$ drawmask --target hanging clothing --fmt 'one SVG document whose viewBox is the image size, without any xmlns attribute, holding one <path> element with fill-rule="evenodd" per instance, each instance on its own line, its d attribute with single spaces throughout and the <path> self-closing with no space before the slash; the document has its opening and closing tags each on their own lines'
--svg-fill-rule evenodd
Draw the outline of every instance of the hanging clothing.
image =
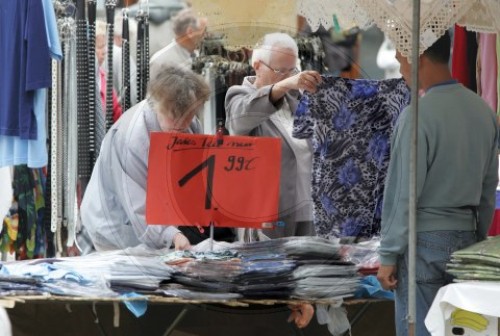
<svg viewBox="0 0 500 336">
<path fill-rule="evenodd" d="M 469 73 L 467 66 L 467 33 L 465 28 L 457 25 L 455 25 L 454 34 L 452 61 L 452 76 L 466 87 L 469 87 L 470 84 Z"/>
<path fill-rule="evenodd" d="M 2 221 L 8 212 L 11 206 L 13 194 L 12 193 L 12 181 L 11 176 L 10 167 L 2 167 L 0 170 L 0 190 L 3 192 L 0 192 L 0 220 Z"/>
<path fill-rule="evenodd" d="M 314 207 L 314 222 L 317 234 L 322 237 L 371 237 L 379 233 L 380 227 L 383 189 L 389 158 L 390 139 L 393 127 L 402 109 L 409 104 L 410 92 L 403 79 L 373 80 L 356 80 L 334 77 L 323 77 L 323 82 L 318 88 L 318 92 L 314 94 L 304 94 L 296 111 L 293 136 L 304 139 L 312 138 L 313 147 L 312 192 Z"/>
<path fill-rule="evenodd" d="M 115 89 L 118 101 L 121 105 L 125 93 L 125 89 L 123 86 L 122 58 L 122 48 L 116 45 L 113 45 L 113 88 Z M 137 66 L 135 60 L 131 57 L 129 58 L 130 70 L 130 97 L 132 106 L 137 103 Z M 107 71 L 107 62 L 103 62 L 102 67 L 106 73 Z"/>
<path fill-rule="evenodd" d="M 455 25 L 452 60 L 452 76 L 469 89 L 476 92 L 477 88 L 476 77 L 476 63 L 478 47 L 476 39 L 476 33 L 468 31 L 463 27 Z"/>
<path fill-rule="evenodd" d="M 2 52 L 0 56 L 0 112 L 0 135 L 19 136 L 23 139 L 37 139 L 36 119 L 34 112 L 34 95 L 36 89 L 50 87 L 51 80 L 49 48 L 47 40 L 42 1 L 18 0 L 0 1 L 0 48 Z"/>
<path fill-rule="evenodd" d="M 476 32 L 467 31 L 467 68 L 469 80 L 469 85 L 467 86 L 471 91 L 477 92 L 477 78 L 476 73 L 477 73 L 476 69 L 478 53 L 478 44 L 476 36 Z"/>
<path fill-rule="evenodd" d="M 16 258 L 21 260 L 45 257 L 47 242 L 46 233 L 43 221 L 45 209 L 45 204 L 44 195 L 46 179 L 46 171 L 41 169 L 31 169 L 24 165 L 19 165 L 14 167 L 13 183 L 14 201 L 9 214 L 3 221 L 3 230 L 0 236 L 0 249 L 4 252 L 16 253 Z"/>
<path fill-rule="evenodd" d="M 36 120 L 37 135 L 37 139 L 33 140 L 26 140 L 16 136 L 10 136 L 0 135 L 0 166 L 11 166 L 15 165 L 26 164 L 31 168 L 40 168 L 46 166 L 48 161 L 46 127 L 46 111 L 47 91 L 46 87 L 35 91 L 34 96 L 34 112 Z M 53 4 L 51 0 L 42 0 L 44 14 L 46 34 L 51 58 L 60 61 L 62 58 L 62 53 Z"/>
<path fill-rule="evenodd" d="M 229 87 L 242 84 L 245 77 L 250 76 L 255 74 L 254 70 L 249 64 L 245 62 L 246 57 L 245 51 L 241 50 L 232 54 L 221 47 L 212 49 L 205 48 L 202 52 L 204 56 L 199 56 L 193 59 L 193 63 L 192 68 L 194 72 L 204 76 L 208 73 L 213 80 L 209 79 L 213 94 L 210 97 L 210 103 L 206 106 L 213 106 L 215 103 L 215 113 L 217 122 L 222 122 L 226 119 L 225 98 Z M 238 58 L 239 61 L 228 61 L 228 59 Z"/>
<path fill-rule="evenodd" d="M 124 98 L 126 88 L 122 86 L 123 81 L 122 60 L 122 54 L 123 52 L 121 47 L 114 45 L 113 48 L 113 69 L 115 69 L 113 76 L 113 85 L 118 95 L 120 104 Z M 129 86 L 130 94 L 131 106 L 134 106 L 137 102 L 137 66 L 134 59 L 130 55 L 129 59 L 130 73 L 130 88 Z"/>
<path fill-rule="evenodd" d="M 495 112 L 497 109 L 497 65 L 496 42 L 496 34 L 484 33 L 480 33 L 479 44 L 479 55 L 480 61 L 478 61 L 480 72 L 479 78 L 481 91 L 480 93 L 482 97 Z"/>
<path fill-rule="evenodd" d="M 115 89 L 113 87 L 112 91 L 113 113 L 113 123 L 114 123 L 119 119 L 122 114 L 123 113 L 122 108 L 118 100 L 118 97 Z M 102 105 L 106 107 L 106 72 L 101 68 L 99 68 L 100 82 L 100 96 L 102 101 Z"/>
<path fill-rule="evenodd" d="M 497 33 L 496 42 L 496 46 L 497 64 L 497 108 L 495 111 L 498 117 L 499 115 L 500 117 L 500 104 L 498 104 L 498 103 L 500 100 L 500 76 L 498 76 L 498 69 L 500 69 L 500 35 L 498 34 Z"/>
</svg>

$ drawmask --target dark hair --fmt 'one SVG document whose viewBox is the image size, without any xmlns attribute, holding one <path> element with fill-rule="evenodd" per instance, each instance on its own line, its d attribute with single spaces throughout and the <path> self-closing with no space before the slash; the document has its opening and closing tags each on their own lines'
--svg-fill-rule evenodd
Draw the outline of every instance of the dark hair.
<svg viewBox="0 0 500 336">
<path fill-rule="evenodd" d="M 435 41 L 433 45 L 426 50 L 423 55 L 430 59 L 432 61 L 437 63 L 448 64 L 450 58 L 450 54 L 451 42 L 449 31 L 445 31 L 445 34 Z"/>
</svg>

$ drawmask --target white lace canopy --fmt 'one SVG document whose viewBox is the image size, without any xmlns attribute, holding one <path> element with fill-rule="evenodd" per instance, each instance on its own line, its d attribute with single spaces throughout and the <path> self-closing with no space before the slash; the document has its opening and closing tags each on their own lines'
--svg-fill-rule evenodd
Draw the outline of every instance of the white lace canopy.
<svg viewBox="0 0 500 336">
<path fill-rule="evenodd" d="M 225 35 L 227 46 L 235 48 L 253 46 L 261 36 L 268 32 L 279 31 L 286 32 L 292 35 L 296 33 L 297 14 L 304 16 L 314 32 L 321 25 L 328 29 L 334 25 L 346 29 L 356 26 L 366 29 L 375 24 L 392 40 L 399 51 L 406 56 L 411 55 L 412 29 L 412 0 L 245 0 L 241 1 L 229 0 L 192 0 L 193 6 L 201 15 L 208 17 L 210 29 L 221 32 Z M 420 47 L 420 54 L 456 23 L 474 31 L 489 32 L 500 32 L 500 0 L 421 0 Z"/>
<path fill-rule="evenodd" d="M 223 34 L 225 38 L 225 47 L 228 49 L 238 49 L 242 47 L 253 47 L 266 33 L 275 32 L 284 32 L 294 36 L 297 31 L 297 17 L 296 0 L 192 0 L 192 7 L 197 11 L 200 16 L 208 18 L 208 24 L 210 31 Z"/>
<path fill-rule="evenodd" d="M 412 18 L 413 0 L 297 0 L 298 12 L 307 19 L 310 26 L 315 29 L 321 25 L 327 28 L 332 27 L 334 14 L 342 27 L 349 27 L 356 25 L 365 30 L 375 23 L 393 42 L 397 49 L 405 56 L 410 56 L 412 48 Z M 424 52 L 436 39 L 443 35 L 445 31 L 457 23 L 473 31 L 490 32 L 500 31 L 500 0 L 421 0 L 420 42 L 420 53 Z"/>
</svg>

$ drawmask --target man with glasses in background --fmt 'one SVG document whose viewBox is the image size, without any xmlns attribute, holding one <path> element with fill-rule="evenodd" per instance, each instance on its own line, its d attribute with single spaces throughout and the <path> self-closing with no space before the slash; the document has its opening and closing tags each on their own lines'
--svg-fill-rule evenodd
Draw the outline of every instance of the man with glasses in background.
<svg viewBox="0 0 500 336">
<path fill-rule="evenodd" d="M 317 85 L 321 83 L 321 75 L 315 71 L 306 71 L 300 72 L 296 67 L 298 56 L 298 48 L 296 43 L 289 35 L 281 33 L 274 33 L 265 35 L 253 51 L 252 62 L 256 75 L 245 78 L 242 85 L 230 87 L 226 95 L 225 103 L 226 113 L 226 125 L 231 135 L 245 135 L 271 137 L 278 137 L 282 139 L 280 188 L 279 209 L 279 221 L 283 224 L 272 229 L 265 229 L 262 233 L 271 238 L 276 238 L 290 236 L 297 236 L 316 235 L 312 222 L 312 204 L 310 180 L 311 176 L 312 150 L 311 145 L 305 140 L 292 138 L 293 118 L 299 99 L 300 91 L 315 92 Z"/>
</svg>

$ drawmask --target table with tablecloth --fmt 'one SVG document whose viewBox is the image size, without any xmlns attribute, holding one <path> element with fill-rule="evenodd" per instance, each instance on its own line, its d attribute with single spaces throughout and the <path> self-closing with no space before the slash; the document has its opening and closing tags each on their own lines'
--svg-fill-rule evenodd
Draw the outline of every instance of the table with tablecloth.
<svg viewBox="0 0 500 336">
<path fill-rule="evenodd" d="M 463 282 L 461 283 L 454 283 L 441 288 L 438 292 L 428 313 L 425 322 L 427 328 L 430 332 L 432 336 L 441 336 L 450 335 L 445 333 L 446 327 L 446 321 L 449 320 L 453 313 L 457 308 L 491 317 L 500 317 L 500 282 Z M 492 321 L 497 324 L 493 326 L 493 329 L 498 330 L 498 321 Z M 498 335 L 498 332 L 494 333 L 489 333 L 489 336 Z M 477 335 L 487 335 L 485 334 L 474 334 Z"/>
</svg>

